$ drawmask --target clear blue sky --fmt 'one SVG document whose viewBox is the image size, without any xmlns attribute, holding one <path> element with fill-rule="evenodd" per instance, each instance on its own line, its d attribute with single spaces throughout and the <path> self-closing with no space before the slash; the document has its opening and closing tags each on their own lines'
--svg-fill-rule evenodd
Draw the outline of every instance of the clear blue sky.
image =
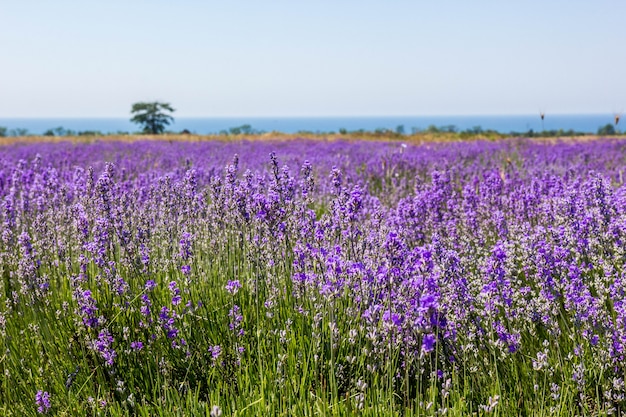
<svg viewBox="0 0 626 417">
<path fill-rule="evenodd" d="M 387 0 L 282 1 L 266 0 L 166 0 L 0 0 L 0 117 L 127 117 L 133 101 L 167 100 L 177 109 L 176 116 L 302 116 L 532 114 L 542 109 L 549 113 L 609 113 L 626 109 L 626 1 L 622 0 L 454 0 Z"/>
</svg>

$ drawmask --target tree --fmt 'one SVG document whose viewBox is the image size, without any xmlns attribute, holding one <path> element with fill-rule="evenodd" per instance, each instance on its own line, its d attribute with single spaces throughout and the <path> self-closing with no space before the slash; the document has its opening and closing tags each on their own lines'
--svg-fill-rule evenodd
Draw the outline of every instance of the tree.
<svg viewBox="0 0 626 417">
<path fill-rule="evenodd" d="M 599 128 L 597 132 L 597 134 L 602 136 L 607 135 L 615 135 L 616 133 L 616 131 L 613 125 L 612 124 L 608 124 L 604 126 Z"/>
<path fill-rule="evenodd" d="M 60 127 L 56 127 L 58 128 L 50 129 L 46 130 L 43 134 L 43 136 L 73 136 L 74 131 L 68 130 L 64 129 L 66 128 Z"/>
<path fill-rule="evenodd" d="M 5 137 L 7 134 L 7 128 L 5 127 L 0 126 L 0 137 Z"/>
<path fill-rule="evenodd" d="M 167 125 L 174 121 L 174 118 L 165 112 L 175 112 L 169 103 L 153 102 L 139 102 L 132 105 L 131 113 L 134 114 L 130 121 L 143 126 L 143 133 L 152 134 L 156 134 L 163 133 Z"/>
<path fill-rule="evenodd" d="M 15 128 L 17 129 L 12 129 L 9 131 L 9 135 L 12 136 L 20 137 L 21 136 L 28 136 L 29 134 L 28 129 L 20 128 Z"/>
</svg>

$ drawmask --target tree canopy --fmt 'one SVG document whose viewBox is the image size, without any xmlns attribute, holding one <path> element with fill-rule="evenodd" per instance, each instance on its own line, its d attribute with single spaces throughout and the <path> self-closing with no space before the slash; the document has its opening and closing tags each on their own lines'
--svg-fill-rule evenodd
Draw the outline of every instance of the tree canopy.
<svg viewBox="0 0 626 417">
<path fill-rule="evenodd" d="M 599 128 L 597 134 L 602 136 L 603 135 L 614 135 L 616 134 L 616 130 L 614 126 L 613 125 L 609 123 Z"/>
<path fill-rule="evenodd" d="M 141 125 L 144 133 L 153 134 L 163 133 L 165 131 L 165 127 L 174 121 L 174 118 L 166 112 L 170 113 L 175 111 L 169 103 L 153 102 L 139 102 L 132 105 L 131 113 L 133 116 L 130 121 Z"/>
</svg>

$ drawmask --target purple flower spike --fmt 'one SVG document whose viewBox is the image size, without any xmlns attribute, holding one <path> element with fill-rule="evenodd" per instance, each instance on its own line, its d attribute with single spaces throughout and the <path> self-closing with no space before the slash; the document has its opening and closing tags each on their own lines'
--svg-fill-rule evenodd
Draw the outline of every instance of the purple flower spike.
<svg viewBox="0 0 626 417">
<path fill-rule="evenodd" d="M 215 361 L 219 358 L 222 352 L 222 350 L 220 346 L 218 345 L 216 345 L 208 348 L 211 354 L 212 360 Z"/>
<path fill-rule="evenodd" d="M 35 403 L 37 406 L 37 412 L 40 414 L 45 414 L 51 409 L 50 395 L 49 393 L 41 390 L 38 390 L 35 396 Z"/>
<path fill-rule="evenodd" d="M 104 359 L 107 366 L 113 366 L 115 358 L 117 357 L 117 353 L 112 347 L 113 342 L 114 340 L 108 329 L 103 329 L 99 334 L 98 339 L 94 341 L 94 348 L 100 355 Z"/>
<path fill-rule="evenodd" d="M 242 286 L 241 285 L 239 280 L 231 280 L 233 281 L 228 281 L 227 285 L 225 287 L 228 292 L 233 295 L 235 295 Z"/>
<path fill-rule="evenodd" d="M 434 348 L 434 347 L 436 340 L 434 335 L 432 334 L 427 334 L 423 336 L 422 345 L 422 351 L 426 353 L 427 353 L 431 352 Z"/>
</svg>

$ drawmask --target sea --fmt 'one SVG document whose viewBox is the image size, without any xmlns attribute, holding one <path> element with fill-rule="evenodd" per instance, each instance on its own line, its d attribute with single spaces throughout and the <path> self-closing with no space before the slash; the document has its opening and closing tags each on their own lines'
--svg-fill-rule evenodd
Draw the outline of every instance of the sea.
<svg viewBox="0 0 626 417">
<path fill-rule="evenodd" d="M 234 117 L 178 118 L 166 129 L 173 132 L 189 131 L 198 134 L 215 134 L 245 125 L 249 125 L 249 130 L 256 132 L 272 132 L 295 133 L 302 132 L 325 133 L 337 133 L 341 130 L 349 131 L 387 129 L 409 134 L 416 131 L 423 131 L 432 126 L 442 129 L 453 129 L 460 131 L 471 129 L 494 130 L 502 133 L 558 130 L 594 133 L 601 127 L 615 122 L 615 114 L 546 114 L 543 121 L 539 114 L 526 115 L 425 116 L 345 117 Z M 106 133 L 136 132 L 140 130 L 138 126 L 130 122 L 129 118 L 0 118 L 0 127 L 7 127 L 7 134 L 15 134 L 18 129 L 25 129 L 28 134 L 42 134 L 50 129 L 62 128 L 76 132 L 85 131 L 94 131 Z"/>
</svg>

